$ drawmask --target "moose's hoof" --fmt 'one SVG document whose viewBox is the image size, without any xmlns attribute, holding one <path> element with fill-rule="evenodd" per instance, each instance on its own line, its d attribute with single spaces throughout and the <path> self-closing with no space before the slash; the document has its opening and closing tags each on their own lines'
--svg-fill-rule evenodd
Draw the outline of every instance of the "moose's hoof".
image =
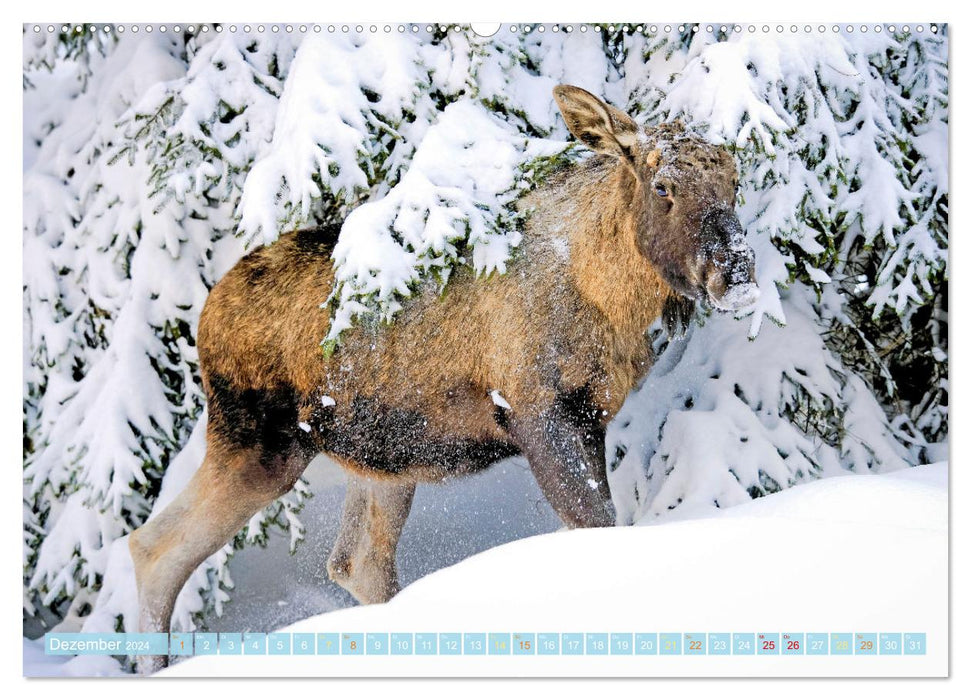
<svg viewBox="0 0 971 700">
<path fill-rule="evenodd" d="M 327 567 L 329 578 L 353 595 L 362 604 L 374 604 L 386 602 L 399 592 L 396 571 L 385 564 L 374 561 L 368 556 L 358 563 L 351 559 L 343 557 L 329 560 Z"/>
</svg>

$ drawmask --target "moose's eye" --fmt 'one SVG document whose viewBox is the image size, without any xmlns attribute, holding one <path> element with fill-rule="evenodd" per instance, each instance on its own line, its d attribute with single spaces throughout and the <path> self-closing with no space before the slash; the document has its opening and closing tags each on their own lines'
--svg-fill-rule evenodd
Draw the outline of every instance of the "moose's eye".
<svg viewBox="0 0 971 700">
<path fill-rule="evenodd" d="M 659 196 L 663 198 L 668 196 L 668 191 L 666 187 L 662 185 L 658 185 L 656 188 L 656 192 Z"/>
</svg>

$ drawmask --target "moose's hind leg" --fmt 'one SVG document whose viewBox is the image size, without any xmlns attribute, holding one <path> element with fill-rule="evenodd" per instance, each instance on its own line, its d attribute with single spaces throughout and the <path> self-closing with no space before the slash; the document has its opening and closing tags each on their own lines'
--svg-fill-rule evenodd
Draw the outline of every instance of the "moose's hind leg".
<svg viewBox="0 0 971 700">
<path fill-rule="evenodd" d="M 396 562 L 397 544 L 411 507 L 415 490 L 414 482 L 388 482 L 367 479 L 346 470 L 348 478 L 347 490 L 339 533 L 327 567 L 330 578 L 344 588 L 363 604 L 386 602 L 400 590 Z"/>
<path fill-rule="evenodd" d="M 302 469 L 299 463 L 290 464 L 288 469 L 274 473 L 269 472 L 249 450 L 228 454 L 210 445 L 204 462 L 183 491 L 159 514 L 130 535 L 129 546 L 134 565 L 139 605 L 139 632 L 168 632 L 176 598 L 192 571 L 238 532 L 255 513 L 289 490 Z M 151 672 L 165 666 L 166 657 L 140 657 L 138 665 L 141 672 Z"/>
<path fill-rule="evenodd" d="M 134 565 L 139 605 L 139 632 L 168 632 L 177 596 L 193 570 L 237 533 L 254 514 L 290 490 L 309 462 L 310 450 L 299 441 L 304 433 L 297 426 L 297 407 L 290 394 L 235 390 L 225 382 L 214 381 L 209 394 L 209 421 L 207 425 L 207 451 L 203 463 L 182 492 L 160 513 L 130 535 L 129 546 Z M 165 664 L 165 657 L 139 657 L 139 670 L 155 670 Z"/>
</svg>

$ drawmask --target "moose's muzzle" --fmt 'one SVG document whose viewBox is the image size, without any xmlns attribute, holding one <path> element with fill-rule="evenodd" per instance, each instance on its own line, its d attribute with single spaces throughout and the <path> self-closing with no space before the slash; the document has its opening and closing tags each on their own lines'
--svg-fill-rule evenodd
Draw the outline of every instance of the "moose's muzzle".
<svg viewBox="0 0 971 700">
<path fill-rule="evenodd" d="M 755 277 L 755 258 L 753 249 L 745 242 L 745 233 L 734 211 L 726 208 L 719 208 L 708 213 L 702 221 L 702 239 L 705 243 L 706 255 L 708 261 L 704 285 L 709 302 L 717 309 L 725 311 L 734 311 L 753 304 L 761 295 Z"/>
</svg>

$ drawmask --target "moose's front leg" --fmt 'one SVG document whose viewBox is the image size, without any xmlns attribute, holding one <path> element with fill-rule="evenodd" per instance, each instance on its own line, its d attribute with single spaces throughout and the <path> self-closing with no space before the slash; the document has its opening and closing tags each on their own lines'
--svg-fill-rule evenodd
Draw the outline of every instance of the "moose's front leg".
<svg viewBox="0 0 971 700">
<path fill-rule="evenodd" d="M 329 577 L 348 591 L 362 604 L 386 602 L 399 591 L 396 551 L 401 532 L 410 511 L 416 484 L 409 482 L 390 482 L 366 479 L 347 471 L 348 483 L 339 534 L 327 566 Z"/>
<path fill-rule="evenodd" d="M 604 429 L 594 418 L 595 411 L 585 404 L 583 392 L 577 395 L 568 395 L 559 397 L 554 406 L 535 418 L 518 419 L 511 422 L 512 431 L 543 493 L 562 521 L 569 527 L 597 527 L 614 525 L 616 518 L 615 510 L 610 496 L 605 463 Z"/>
</svg>

